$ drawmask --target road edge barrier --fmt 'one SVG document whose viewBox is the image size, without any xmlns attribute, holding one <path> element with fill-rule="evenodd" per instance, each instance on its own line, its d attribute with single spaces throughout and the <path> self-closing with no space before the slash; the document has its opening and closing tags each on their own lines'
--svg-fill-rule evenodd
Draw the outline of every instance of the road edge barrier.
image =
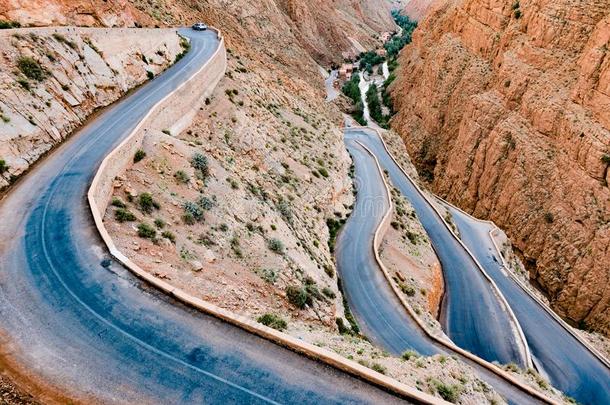
<svg viewBox="0 0 610 405">
<path fill-rule="evenodd" d="M 375 233 L 373 243 L 373 248 L 376 261 L 394 292 L 398 297 L 402 305 L 426 334 L 430 338 L 449 349 L 473 361 L 497 375 L 513 385 L 542 401 L 551 404 L 559 404 L 559 403 L 518 380 L 499 367 L 457 346 L 452 342 L 441 337 L 437 336 L 427 329 L 423 323 L 416 315 L 414 311 L 402 295 L 396 286 L 392 282 L 391 275 L 381 260 L 378 252 L 379 236 L 382 230 L 387 229 L 387 222 L 392 210 L 392 205 L 389 186 L 383 174 L 381 167 L 377 158 L 370 149 L 360 142 L 355 141 L 360 145 L 374 158 L 379 172 L 386 188 L 386 197 L 389 201 L 389 208 L 379 225 Z M 380 138 L 387 152 L 404 174 L 409 178 L 423 196 L 423 193 L 420 188 L 402 168 L 391 154 L 378 130 L 370 127 L 353 126 L 344 129 L 367 129 L 375 131 Z M 428 199 L 424 196 L 429 203 Z"/>
<path fill-rule="evenodd" d="M 97 189 L 108 163 L 137 135 L 148 119 L 162 104 L 199 74 L 204 71 L 224 47 L 224 39 L 220 31 L 214 28 L 209 28 L 217 33 L 220 42 L 217 49 L 210 59 L 194 74 L 156 104 L 150 110 L 131 133 L 114 149 L 108 154 L 99 167 L 87 193 L 88 202 L 97 230 L 112 256 L 135 275 L 160 290 L 172 296 L 179 301 L 201 311 L 290 350 L 349 374 L 380 388 L 404 398 L 431 405 L 444 405 L 450 403 L 416 389 L 368 368 L 328 350 L 303 341 L 284 333 L 258 323 L 247 317 L 224 309 L 192 295 L 145 271 L 120 251 L 115 245 L 103 222 L 102 211 L 96 200 Z M 108 200 L 102 203 L 107 207 Z M 226 57 L 224 62 L 226 70 Z"/>
</svg>

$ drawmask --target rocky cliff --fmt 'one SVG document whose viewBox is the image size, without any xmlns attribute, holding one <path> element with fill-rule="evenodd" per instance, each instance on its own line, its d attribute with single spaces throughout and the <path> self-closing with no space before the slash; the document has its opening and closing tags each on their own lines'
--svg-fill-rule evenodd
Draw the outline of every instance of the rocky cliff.
<svg viewBox="0 0 610 405">
<path fill-rule="evenodd" d="M 173 63 L 177 54 L 183 51 L 179 37 L 173 29 L 160 30 L 60 28 L 52 29 L 0 30 L 0 189 L 5 188 L 44 154 L 62 141 L 76 128 L 82 125 L 90 114 L 98 108 L 110 104 L 128 91 Z"/>
<path fill-rule="evenodd" d="M 598 330 L 608 335 L 610 330 L 610 191 L 608 187 L 610 154 L 610 1 L 536 0 L 442 0 L 433 5 L 415 33 L 413 43 L 402 52 L 399 78 L 391 89 L 398 112 L 392 126 L 402 134 L 409 153 L 435 192 L 479 217 L 491 219 L 506 230 L 525 262 L 533 281 L 548 295 L 554 309 L 573 324 Z"/>
</svg>

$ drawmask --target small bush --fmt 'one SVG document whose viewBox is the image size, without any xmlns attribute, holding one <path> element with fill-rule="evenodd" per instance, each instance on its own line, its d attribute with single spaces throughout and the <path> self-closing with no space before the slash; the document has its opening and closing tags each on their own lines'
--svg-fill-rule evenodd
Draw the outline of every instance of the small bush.
<svg viewBox="0 0 610 405">
<path fill-rule="evenodd" d="M 112 200 L 112 201 L 111 205 L 118 208 L 126 208 L 126 204 L 120 199 L 118 197 L 114 197 Z"/>
<path fill-rule="evenodd" d="M 185 212 L 182 217 L 183 222 L 188 225 L 193 225 L 197 222 L 192 214 L 188 212 Z"/>
<path fill-rule="evenodd" d="M 197 201 L 197 203 L 202 209 L 207 210 L 211 210 L 215 205 L 215 198 L 209 198 L 205 196 L 201 196 Z"/>
<path fill-rule="evenodd" d="M 280 331 L 285 330 L 287 326 L 287 322 L 280 317 L 276 315 L 267 313 L 257 318 L 257 322 L 258 322 L 264 325 Z"/>
<path fill-rule="evenodd" d="M 167 239 L 173 243 L 175 243 L 176 239 L 176 238 L 175 234 L 170 231 L 166 231 L 163 231 L 161 235 L 163 238 Z"/>
<path fill-rule="evenodd" d="M 197 204 L 193 202 L 188 201 L 186 202 L 185 202 L 183 206 L 184 210 L 184 214 L 187 215 L 197 222 L 202 221 L 204 218 L 204 212 L 202 208 Z"/>
<path fill-rule="evenodd" d="M 164 220 L 160 218 L 156 218 L 158 219 L 155 219 L 154 223 L 157 228 L 160 229 L 164 228 L 166 224 Z"/>
<path fill-rule="evenodd" d="M 275 270 L 262 268 L 264 269 L 259 269 L 255 271 L 262 279 L 268 283 L 273 284 L 277 281 L 278 275 L 278 274 Z"/>
<path fill-rule="evenodd" d="M 280 254 L 284 253 L 284 245 L 282 241 L 276 238 L 273 238 L 268 241 L 268 248 L 275 253 Z"/>
<path fill-rule="evenodd" d="M 145 223 L 140 223 L 138 226 L 138 237 L 154 240 L 156 236 L 157 231 L 151 226 Z"/>
<path fill-rule="evenodd" d="M 322 290 L 322 294 L 323 294 L 327 297 L 331 299 L 337 298 L 336 297 L 336 295 L 333 290 L 328 287 L 324 287 Z"/>
<path fill-rule="evenodd" d="M 9 168 L 9 167 L 4 159 L 0 159 L 0 174 L 2 174 L 6 172 Z"/>
<path fill-rule="evenodd" d="M 162 132 L 163 133 L 167 135 L 171 135 L 171 131 L 168 129 L 163 129 Z"/>
<path fill-rule="evenodd" d="M 147 74 L 147 78 L 150 80 L 152 80 L 155 76 L 153 72 L 148 70 L 146 72 Z"/>
<path fill-rule="evenodd" d="M 546 222 L 550 224 L 554 222 L 554 216 L 551 212 L 547 212 L 544 214 L 544 218 Z"/>
<path fill-rule="evenodd" d="M 24 89 L 29 91 L 31 88 L 29 81 L 25 78 L 24 77 L 20 77 L 16 79 L 17 83 L 21 85 Z"/>
<path fill-rule="evenodd" d="M 153 199 L 152 195 L 149 193 L 143 193 L 138 196 L 138 201 L 141 211 L 147 214 L 148 214 L 152 213 L 153 209 L 159 209 L 160 207 L 159 203 Z"/>
<path fill-rule="evenodd" d="M 289 302 L 296 307 L 300 309 L 304 309 L 309 300 L 309 296 L 305 288 L 301 287 L 293 286 L 288 286 L 286 289 L 286 295 Z"/>
<path fill-rule="evenodd" d="M 382 365 L 378 363 L 374 363 L 370 368 L 377 372 L 382 374 L 386 374 L 387 368 Z"/>
<path fill-rule="evenodd" d="M 46 76 L 46 72 L 42 67 L 37 61 L 30 57 L 20 57 L 17 62 L 17 65 L 19 69 L 27 78 L 41 82 Z"/>
<path fill-rule="evenodd" d="M 209 175 L 209 166 L 207 157 L 200 153 L 195 153 L 191 159 L 191 165 L 196 171 L 198 175 L 201 179 L 206 179 Z"/>
<path fill-rule="evenodd" d="M 610 165 L 610 155 L 606 154 L 604 154 L 601 158 L 602 163 L 609 165 Z"/>
<path fill-rule="evenodd" d="M 135 152 L 133 160 L 135 164 L 136 163 L 142 161 L 146 156 L 145 150 L 139 149 Z"/>
<path fill-rule="evenodd" d="M 409 360 L 412 358 L 419 358 L 420 354 L 413 350 L 408 350 L 404 352 L 403 353 L 401 357 L 403 357 L 401 358 L 408 361 Z"/>
<path fill-rule="evenodd" d="M 119 208 L 115 210 L 115 218 L 119 223 L 135 221 L 136 220 L 136 216 L 128 210 L 124 208 Z"/>
<path fill-rule="evenodd" d="M 458 384 L 454 385 L 446 384 L 436 381 L 435 380 L 434 385 L 436 390 L 440 397 L 447 401 L 452 403 L 456 403 L 459 399 L 461 392 L 461 388 Z"/>
<path fill-rule="evenodd" d="M 338 329 L 339 333 L 342 335 L 350 335 L 352 334 L 352 330 L 344 324 L 342 318 L 336 318 L 336 322 Z"/>
<path fill-rule="evenodd" d="M 174 178 L 180 183 L 185 184 L 189 182 L 190 181 L 190 177 L 189 176 L 186 172 L 182 170 L 178 170 L 174 175 Z"/>
<path fill-rule="evenodd" d="M 22 25 L 18 22 L 14 21 L 10 21 L 0 20 L 0 29 L 7 29 L 14 28 L 18 28 Z"/>
</svg>

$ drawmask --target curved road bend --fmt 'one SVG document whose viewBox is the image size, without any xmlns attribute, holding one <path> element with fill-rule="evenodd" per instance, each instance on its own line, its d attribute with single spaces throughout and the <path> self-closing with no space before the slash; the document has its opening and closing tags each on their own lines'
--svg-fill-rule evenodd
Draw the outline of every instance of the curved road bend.
<svg viewBox="0 0 610 405">
<path fill-rule="evenodd" d="M 347 135 L 345 142 L 354 162 L 357 188 L 358 192 L 353 211 L 337 238 L 336 261 L 347 301 L 364 334 L 376 344 L 397 355 L 411 349 L 426 355 L 445 353 L 458 356 L 461 360 L 474 368 L 481 378 L 493 386 L 496 391 L 513 404 L 530 404 L 539 402 L 493 373 L 469 359 L 438 344 L 428 337 L 406 311 L 391 288 L 374 258 L 372 247 L 375 230 L 381 221 L 387 209 L 386 190 L 380 173 L 373 157 L 353 139 Z"/>
<path fill-rule="evenodd" d="M 494 292 L 488 280 L 482 275 L 473 259 L 451 234 L 435 211 L 430 206 L 387 153 L 381 141 L 375 132 L 358 128 L 345 130 L 345 135 L 348 140 L 357 140 L 361 142 L 375 154 L 383 168 L 387 170 L 393 185 L 410 201 L 429 237 L 442 266 L 446 287 L 441 310 L 441 323 L 446 333 L 456 345 L 490 362 L 495 361 L 506 364 L 512 362 L 522 366 L 526 363 L 508 314 Z"/>
<path fill-rule="evenodd" d="M 16 365 L 33 378 L 52 386 L 71 397 L 89 402 L 124 403 L 395 403 L 398 399 L 364 382 L 184 306 L 167 296 L 149 287 L 115 262 L 106 267 L 100 263 L 109 256 L 94 226 L 86 200 L 87 189 L 101 160 L 120 142 L 155 103 L 199 68 L 219 45 L 214 33 L 183 32 L 193 39 L 191 51 L 176 65 L 106 111 L 63 144 L 36 167 L 12 190 L 0 205 L 0 330 L 3 360 Z"/>
<path fill-rule="evenodd" d="M 524 331 L 536 366 L 556 387 L 583 404 L 610 404 L 610 370 L 573 336 L 562 327 L 557 320 L 546 311 L 503 270 L 501 261 L 488 233 L 494 227 L 488 223 L 479 221 L 450 206 L 454 221 L 459 230 L 463 240 L 496 283 L 510 304 Z"/>
</svg>

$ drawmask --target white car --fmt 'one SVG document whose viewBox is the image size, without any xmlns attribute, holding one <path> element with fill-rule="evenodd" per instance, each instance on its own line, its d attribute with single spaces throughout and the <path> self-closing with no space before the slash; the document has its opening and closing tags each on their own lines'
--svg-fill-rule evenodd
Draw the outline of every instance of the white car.
<svg viewBox="0 0 610 405">
<path fill-rule="evenodd" d="M 203 23 L 199 22 L 196 22 L 192 27 L 193 30 L 200 31 L 204 31 L 208 29 L 207 25 Z"/>
</svg>

